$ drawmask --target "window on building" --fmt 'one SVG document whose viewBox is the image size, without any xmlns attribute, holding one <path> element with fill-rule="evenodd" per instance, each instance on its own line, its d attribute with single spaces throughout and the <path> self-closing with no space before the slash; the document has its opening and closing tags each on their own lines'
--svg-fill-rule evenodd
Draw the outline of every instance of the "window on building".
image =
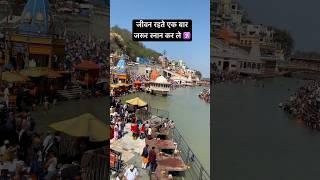
<svg viewBox="0 0 320 180">
<path fill-rule="evenodd" d="M 234 64 L 232 64 L 231 67 L 234 68 L 237 66 Z"/>
<path fill-rule="evenodd" d="M 255 69 L 256 67 L 256 63 L 252 63 L 252 69 Z"/>
<path fill-rule="evenodd" d="M 247 66 L 247 63 L 245 61 L 243 67 L 244 68 L 248 67 Z"/>
<path fill-rule="evenodd" d="M 257 65 L 257 69 L 260 70 L 260 64 L 258 63 Z"/>
<path fill-rule="evenodd" d="M 243 63 L 241 61 L 240 63 L 240 68 L 244 67 L 243 66 Z"/>
<path fill-rule="evenodd" d="M 218 66 L 221 66 L 221 61 L 218 61 Z"/>
</svg>

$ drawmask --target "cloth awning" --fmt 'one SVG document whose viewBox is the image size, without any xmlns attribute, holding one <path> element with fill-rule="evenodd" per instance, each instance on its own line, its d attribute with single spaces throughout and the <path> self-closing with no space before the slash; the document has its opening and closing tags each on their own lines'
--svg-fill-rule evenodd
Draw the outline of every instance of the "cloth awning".
<svg viewBox="0 0 320 180">
<path fill-rule="evenodd" d="M 15 72 L 11 72 L 5 71 L 7 72 L 2 72 L 2 80 L 10 83 L 21 82 L 25 82 L 31 79 L 29 79 L 29 78 L 19 73 Z"/>
<path fill-rule="evenodd" d="M 126 101 L 126 103 L 130 104 L 131 105 L 142 107 L 142 106 L 146 106 L 147 104 L 147 103 L 138 97 L 131 99 Z"/>
<path fill-rule="evenodd" d="M 79 64 L 75 65 L 75 69 L 82 70 L 96 70 L 100 69 L 99 65 L 89 60 L 85 60 L 83 61 Z"/>
<path fill-rule="evenodd" d="M 21 74 L 22 74 L 26 76 L 33 77 L 39 77 L 44 76 L 50 79 L 53 79 L 58 78 L 63 76 L 58 72 L 50 69 L 49 69 L 46 67 L 31 67 L 33 68 L 29 68 L 21 70 Z"/>
<path fill-rule="evenodd" d="M 67 134 L 74 137 L 89 137 L 90 141 L 95 142 L 101 142 L 107 140 L 108 138 L 109 129 L 106 124 L 101 121 L 91 114 L 87 113 L 86 113 L 76 117 L 72 118 L 68 120 L 63 121 L 51 124 L 50 127 L 56 130 Z"/>
</svg>

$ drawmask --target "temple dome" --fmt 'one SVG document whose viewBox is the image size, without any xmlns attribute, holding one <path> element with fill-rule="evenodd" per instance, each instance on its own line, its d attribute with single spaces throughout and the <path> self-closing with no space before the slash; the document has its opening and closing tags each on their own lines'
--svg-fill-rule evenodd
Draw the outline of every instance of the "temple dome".
<svg viewBox="0 0 320 180">
<path fill-rule="evenodd" d="M 155 83 L 164 84 L 168 84 L 168 83 L 167 79 L 162 76 L 158 76 L 160 77 L 156 78 Z"/>
<path fill-rule="evenodd" d="M 23 19 L 19 25 L 19 33 L 26 34 L 30 34 L 32 35 L 37 34 L 47 35 L 49 27 L 49 19 L 50 13 L 49 4 L 48 0 L 28 0 L 24 7 L 24 9 L 21 16 Z"/>
</svg>

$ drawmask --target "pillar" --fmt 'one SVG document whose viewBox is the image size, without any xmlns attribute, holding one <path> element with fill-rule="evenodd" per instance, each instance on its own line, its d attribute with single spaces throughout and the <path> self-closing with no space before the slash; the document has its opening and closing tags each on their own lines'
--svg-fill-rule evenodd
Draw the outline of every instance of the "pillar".
<svg viewBox="0 0 320 180">
<path fill-rule="evenodd" d="M 49 69 L 51 69 L 52 63 L 52 57 L 53 56 L 49 55 L 48 66 Z"/>
</svg>

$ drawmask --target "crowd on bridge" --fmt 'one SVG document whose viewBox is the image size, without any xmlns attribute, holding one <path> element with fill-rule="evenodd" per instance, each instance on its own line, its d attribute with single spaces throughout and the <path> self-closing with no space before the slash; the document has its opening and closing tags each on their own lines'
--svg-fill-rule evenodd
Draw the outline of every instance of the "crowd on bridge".
<svg viewBox="0 0 320 180">
<path fill-rule="evenodd" d="M 320 130 L 320 81 L 312 80 L 302 87 L 301 87 L 291 96 L 290 96 L 288 101 L 282 105 L 281 105 L 284 110 L 291 114 L 299 120 L 305 122 L 306 125 L 314 129 L 316 129 Z"/>
</svg>

